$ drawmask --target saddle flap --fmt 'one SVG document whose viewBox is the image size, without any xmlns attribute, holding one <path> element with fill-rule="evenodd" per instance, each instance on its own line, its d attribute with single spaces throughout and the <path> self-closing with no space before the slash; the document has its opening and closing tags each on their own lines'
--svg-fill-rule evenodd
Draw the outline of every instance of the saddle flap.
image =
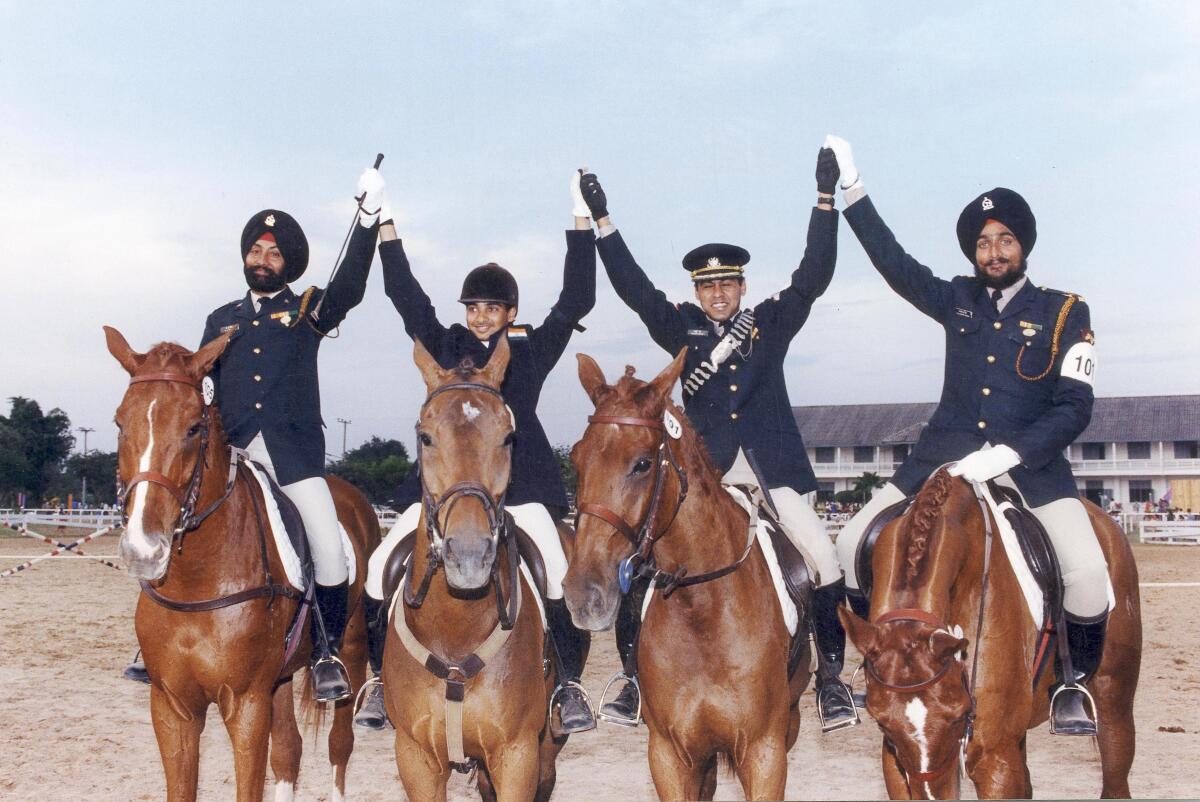
<svg viewBox="0 0 1200 802">
<path fill-rule="evenodd" d="M 1014 530 L 1023 556 L 1036 582 L 1042 591 L 1046 616 L 1052 621 L 1057 619 L 1058 612 L 1061 608 L 1064 592 L 1063 580 L 1055 552 L 1046 530 L 1032 513 L 1021 507 L 1005 509 L 1005 516 Z"/>
<path fill-rule="evenodd" d="M 856 573 L 861 591 L 869 600 L 873 583 L 872 560 L 873 548 L 882 530 L 889 523 L 905 513 L 915 496 L 909 496 L 882 509 L 868 525 L 856 551 L 855 560 Z"/>
<path fill-rule="evenodd" d="M 385 565 L 382 582 L 383 586 L 383 599 L 391 599 L 403 580 L 406 564 L 414 548 L 416 539 L 414 530 L 403 537 L 390 554 Z"/>
<path fill-rule="evenodd" d="M 507 522 L 511 532 L 515 532 L 519 554 L 535 584 L 537 591 L 542 598 L 546 598 L 547 586 L 546 569 L 538 548 L 532 539 L 524 530 L 517 527 L 510 515 L 506 514 Z"/>
</svg>

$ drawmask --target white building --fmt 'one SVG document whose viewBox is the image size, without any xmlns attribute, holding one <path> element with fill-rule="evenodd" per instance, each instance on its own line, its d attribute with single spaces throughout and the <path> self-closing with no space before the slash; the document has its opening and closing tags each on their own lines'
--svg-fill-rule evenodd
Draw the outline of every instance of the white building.
<svg viewBox="0 0 1200 802">
<path fill-rule="evenodd" d="M 1170 492 L 1171 506 L 1200 512 L 1200 395 L 1096 398 L 1090 426 L 1067 451 L 1081 494 L 1099 503 L 1115 498 L 1127 508 L 1131 503 L 1156 502 Z M 869 471 L 887 480 L 901 464 L 936 408 L 934 402 L 794 407 L 794 411 L 819 483 L 818 498 L 825 499 L 839 491 L 851 489 L 856 478 Z"/>
</svg>

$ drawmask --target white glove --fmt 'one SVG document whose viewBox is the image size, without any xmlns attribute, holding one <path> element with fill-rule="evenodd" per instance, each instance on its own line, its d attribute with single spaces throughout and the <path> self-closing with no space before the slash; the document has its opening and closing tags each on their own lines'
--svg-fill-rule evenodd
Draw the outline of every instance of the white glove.
<svg viewBox="0 0 1200 802">
<path fill-rule="evenodd" d="M 366 228 L 370 228 L 379 219 L 381 210 L 387 203 L 385 188 L 385 182 L 378 170 L 373 168 L 367 168 L 359 177 L 355 196 L 359 201 L 359 209 L 358 220 L 359 224 Z"/>
<path fill-rule="evenodd" d="M 984 448 L 971 453 L 951 466 L 948 471 L 951 476 L 961 476 L 968 481 L 980 483 L 993 479 L 1007 472 L 1021 463 L 1021 458 L 1013 449 L 1005 445 L 998 445 L 990 448 Z"/>
<path fill-rule="evenodd" d="M 847 141 L 830 133 L 825 139 L 824 146 L 832 149 L 836 157 L 840 173 L 841 190 L 845 191 L 853 188 L 857 185 L 861 186 L 861 177 L 854 163 L 851 146 Z"/>
<path fill-rule="evenodd" d="M 590 211 L 583 197 L 580 185 L 581 175 L 588 171 L 586 167 L 573 171 L 570 186 L 570 191 L 573 204 L 573 216 L 581 218 L 590 218 Z"/>
</svg>

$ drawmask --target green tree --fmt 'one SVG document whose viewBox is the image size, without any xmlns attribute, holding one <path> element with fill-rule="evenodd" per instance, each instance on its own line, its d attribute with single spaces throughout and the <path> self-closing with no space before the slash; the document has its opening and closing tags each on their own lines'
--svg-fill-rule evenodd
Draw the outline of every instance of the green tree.
<svg viewBox="0 0 1200 802">
<path fill-rule="evenodd" d="M 74 443 L 69 419 L 65 412 L 56 408 L 44 414 L 36 401 L 19 396 L 10 398 L 11 409 L 8 418 L 0 417 L 0 425 L 9 431 L 0 436 L 1 443 L 5 437 L 21 458 L 0 460 L 0 475 L 12 483 L 0 488 L 1 493 L 27 492 L 34 502 L 40 501 L 60 472 L 63 461 L 68 455 Z"/>
<path fill-rule="evenodd" d="M 854 495 L 854 500 L 864 504 L 871 498 L 873 490 L 884 486 L 885 482 L 882 478 L 875 473 L 871 472 L 864 472 L 861 476 L 854 480 L 852 487 Z"/>
<path fill-rule="evenodd" d="M 115 480 L 117 469 L 117 453 L 92 450 L 87 455 L 79 454 L 72 454 L 65 460 L 62 471 L 50 485 L 49 492 L 63 499 L 73 493 L 77 498 L 82 492 L 83 479 L 87 479 L 87 499 L 81 499 L 84 505 L 95 505 L 107 503 L 115 503 Z"/>
<path fill-rule="evenodd" d="M 577 489 L 577 474 L 570 458 L 571 447 L 564 445 L 559 445 L 554 447 L 554 454 L 559 464 L 559 468 L 569 499 L 574 500 Z"/>
<path fill-rule="evenodd" d="M 397 440 L 372 437 L 369 441 L 347 452 L 344 458 L 330 464 L 327 470 L 359 488 L 373 504 L 387 504 L 391 502 L 396 488 L 406 476 L 412 464 L 404 444 Z"/>
</svg>

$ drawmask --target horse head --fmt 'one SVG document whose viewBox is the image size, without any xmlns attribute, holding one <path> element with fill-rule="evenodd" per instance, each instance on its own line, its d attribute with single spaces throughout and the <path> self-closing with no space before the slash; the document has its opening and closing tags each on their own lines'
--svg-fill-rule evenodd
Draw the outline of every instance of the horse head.
<svg viewBox="0 0 1200 802">
<path fill-rule="evenodd" d="M 167 572 L 173 540 L 186 515 L 190 495 L 198 489 L 205 456 L 203 450 L 209 434 L 209 412 L 200 390 L 202 380 L 225 349 L 233 333 L 224 333 L 194 353 L 174 343 L 159 343 L 145 353 L 136 353 L 118 330 L 104 326 L 108 350 L 130 375 L 130 383 L 113 419 L 118 428 L 118 476 L 121 509 L 127 520 L 117 551 L 133 577 L 146 580 L 160 579 Z"/>
<path fill-rule="evenodd" d="M 450 587 L 470 591 L 484 586 L 491 577 L 504 521 L 504 496 L 509 483 L 515 422 L 499 391 L 511 356 L 507 339 L 501 336 L 487 365 L 479 370 L 467 362 L 450 370 L 443 369 L 418 341 L 413 355 L 429 392 L 416 425 L 418 456 L 422 483 L 424 527 L 444 565 Z"/>
<path fill-rule="evenodd" d="M 882 532 L 873 559 L 876 581 L 872 594 L 872 621 L 863 620 L 844 606 L 837 611 L 849 637 L 863 657 L 867 686 L 867 707 L 885 735 L 885 745 L 895 758 L 913 798 L 957 798 L 960 779 L 955 767 L 975 712 L 966 659 L 967 640 L 959 623 L 952 625 L 950 597 L 955 582 L 976 559 L 967 544 L 982 540 L 982 522 L 976 519 L 980 512 L 968 485 L 941 470 L 928 481 L 907 513 Z"/>
<path fill-rule="evenodd" d="M 565 600 L 577 626 L 594 631 L 610 628 L 615 620 L 621 593 L 618 580 L 618 565 L 632 554 L 639 538 L 637 532 L 654 513 L 655 499 L 665 495 L 658 482 L 680 481 L 678 476 L 659 471 L 664 434 L 663 417 L 671 402 L 671 392 L 683 369 L 686 349 L 652 381 L 646 382 L 633 378 L 633 367 L 614 385 L 609 385 L 597 363 L 584 353 L 578 355 L 580 381 L 596 409 L 582 438 L 572 449 L 571 458 L 578 474 L 577 503 L 581 512 L 577 524 L 573 556 L 564 583 Z"/>
</svg>

